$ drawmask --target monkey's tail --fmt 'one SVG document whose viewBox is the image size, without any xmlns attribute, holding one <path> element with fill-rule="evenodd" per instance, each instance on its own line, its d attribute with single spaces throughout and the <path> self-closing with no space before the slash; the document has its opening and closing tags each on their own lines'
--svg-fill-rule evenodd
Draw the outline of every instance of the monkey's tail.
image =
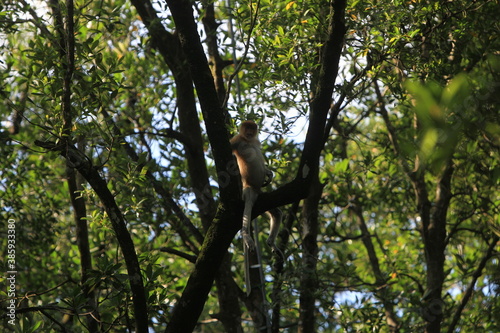
<svg viewBox="0 0 500 333">
<path fill-rule="evenodd" d="M 249 253 L 249 249 L 243 241 L 244 252 L 244 256 L 245 274 L 245 282 L 246 292 L 247 296 L 249 296 L 251 292 L 250 272 L 250 266 Z"/>
</svg>

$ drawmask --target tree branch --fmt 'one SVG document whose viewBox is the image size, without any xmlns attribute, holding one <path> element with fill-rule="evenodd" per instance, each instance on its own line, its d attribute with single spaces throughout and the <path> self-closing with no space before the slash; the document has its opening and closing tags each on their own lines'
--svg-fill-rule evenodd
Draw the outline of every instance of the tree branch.
<svg viewBox="0 0 500 333">
<path fill-rule="evenodd" d="M 155 190 L 164 200 L 163 204 L 168 208 L 166 209 L 172 211 L 187 229 L 191 235 L 193 235 L 199 243 L 203 243 L 203 236 L 174 200 L 170 192 L 161 182 L 157 180 L 153 173 L 149 170 L 146 171 L 146 176 L 152 184 Z M 101 108 L 101 112 L 104 118 L 110 126 L 113 133 L 117 138 L 122 138 L 122 133 L 120 129 L 106 110 L 105 108 Z M 198 248 L 183 231 L 182 225 L 175 221 L 175 227 L 178 232 L 185 243 L 188 244 L 191 250 L 196 253 L 198 252 Z M 120 142 L 126 153 L 133 161 L 137 162 L 140 159 L 137 153 L 127 141 L 121 140 Z"/>
<path fill-rule="evenodd" d="M 176 82 L 177 104 L 179 112 L 179 127 L 184 138 L 190 138 L 182 143 L 187 144 L 186 159 L 193 189 L 203 225 L 206 231 L 215 214 L 216 207 L 212 193 L 203 149 L 204 141 L 202 137 L 199 118 L 193 88 L 192 76 L 186 62 L 186 58 L 180 44 L 178 35 L 172 34 L 166 30 L 149 0 L 131 0 L 148 30 L 155 48 L 160 52 L 171 71 Z M 227 111 L 224 116 L 228 118 Z"/>
<path fill-rule="evenodd" d="M 185 259 L 192 263 L 195 263 L 196 261 L 196 256 L 191 255 L 178 250 L 170 247 L 161 247 L 160 250 L 162 252 L 173 254 L 180 257 Z"/>
<path fill-rule="evenodd" d="M 69 167 L 76 168 L 91 186 L 99 197 L 104 206 L 113 228 L 123 254 L 127 268 L 131 291 L 132 291 L 136 325 L 137 332 L 144 333 L 148 333 L 148 317 L 146 297 L 141 273 L 139 263 L 132 238 L 126 226 L 126 222 L 115 200 L 113 195 L 108 188 L 106 182 L 92 165 L 89 159 L 80 151 L 71 144 L 58 144 L 51 142 L 45 142 L 36 140 L 35 145 L 58 153 L 65 158 Z"/>
<path fill-rule="evenodd" d="M 193 14 L 193 9 L 189 0 L 166 0 L 175 22 L 181 46 L 188 62 L 191 73 L 197 73 L 192 77 L 199 99 L 206 126 L 207 132 L 213 153 L 216 167 L 219 177 L 218 181 L 222 201 L 226 203 L 235 201 L 235 193 L 239 193 L 240 183 L 239 178 L 237 174 L 228 174 L 227 170 L 234 162 L 229 142 L 229 134 L 225 124 L 224 111 L 219 100 L 213 77 L 209 68 L 207 59 L 204 52 Z M 225 181 L 219 176 L 223 173 L 228 176 L 229 182 Z"/>
<path fill-rule="evenodd" d="M 316 174 L 319 167 L 319 158 L 324 146 L 323 136 L 328 113 L 331 107 L 334 85 L 338 72 L 338 67 L 344 42 L 344 37 L 346 32 L 345 17 L 346 0 L 334 0 L 330 2 L 330 17 L 328 31 L 328 37 L 322 50 L 320 60 L 321 66 L 314 99 L 310 103 L 311 110 L 309 124 L 297 178 L 307 179 Z"/>
<path fill-rule="evenodd" d="M 345 14 L 346 0 L 332 0 L 330 4 L 330 15 L 328 31 L 328 36 L 321 54 L 320 63 L 320 70 L 317 87 L 314 99 L 310 103 L 311 108 L 308 129 L 298 172 L 294 180 L 272 192 L 260 194 L 254 206 L 252 217 L 255 217 L 273 208 L 296 202 L 307 197 L 313 177 L 317 177 L 319 166 L 319 159 L 325 143 L 324 138 L 327 116 L 331 106 L 334 85 L 338 72 L 339 63 L 344 43 L 344 37 L 347 30 L 345 23 Z"/>
<path fill-rule="evenodd" d="M 239 197 L 240 181 L 237 173 L 230 169 L 235 166 L 229 143 L 229 138 L 224 119 L 224 114 L 198 33 L 191 2 L 187 0 L 166 0 L 175 22 L 180 42 L 190 68 L 196 88 L 212 149 L 216 167 L 219 174 L 219 185 L 221 196 L 221 203 L 215 219 L 207 233 L 201 252 L 181 298 L 172 313 L 172 319 L 165 332 L 187 332 L 192 330 L 201 311 L 223 256 L 237 231 L 241 228 L 241 220 L 243 204 Z M 274 206 L 295 202 L 307 195 L 310 181 L 318 171 L 320 154 L 322 150 L 323 133 L 330 105 L 345 33 L 345 0 L 338 0 L 331 4 L 332 15 L 330 21 L 329 37 L 326 43 L 321 61 L 321 68 L 317 98 L 311 104 L 311 117 L 299 174 L 294 181 L 268 195 L 261 195 L 257 202 L 253 214 L 262 213 Z M 271 197 L 278 200 L 274 203 L 268 204 L 264 199 Z"/>
<path fill-rule="evenodd" d="M 460 304 L 454 313 L 453 318 L 448 328 L 448 333 L 452 333 L 456 331 L 455 329 L 460 319 L 463 310 L 472 296 L 474 289 L 475 285 L 477 281 L 481 275 L 488 261 L 493 255 L 494 250 L 498 243 L 500 239 L 498 236 L 494 236 L 488 249 L 486 253 L 477 267 L 472 276 L 472 278 L 464 294 Z"/>
</svg>

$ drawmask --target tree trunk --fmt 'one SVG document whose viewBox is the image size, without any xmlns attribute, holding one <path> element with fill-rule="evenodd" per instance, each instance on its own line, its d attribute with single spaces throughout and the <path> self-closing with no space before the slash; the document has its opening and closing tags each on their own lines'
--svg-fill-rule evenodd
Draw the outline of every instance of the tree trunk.
<svg viewBox="0 0 500 333">
<path fill-rule="evenodd" d="M 302 247 L 303 251 L 302 260 L 302 267 L 300 279 L 300 310 L 298 333 L 304 333 L 315 332 L 316 317 L 315 319 L 316 310 L 315 303 L 318 284 L 316 271 L 318 255 L 318 249 L 317 240 L 319 227 L 318 216 L 319 203 L 324 185 L 321 184 L 316 176 L 308 196 L 304 202 L 302 228 Z"/>
<path fill-rule="evenodd" d="M 425 333 L 437 333 L 441 332 L 441 324 L 443 317 L 444 303 L 442 299 L 442 289 L 445 278 L 444 269 L 446 241 L 446 226 L 447 214 L 451 197 L 451 180 L 453 172 L 452 162 L 450 161 L 446 167 L 438 181 L 434 206 L 431 210 L 430 218 L 423 219 L 423 236 L 427 269 L 427 281 L 426 292 L 423 297 L 424 303 L 423 313 L 424 319 L 428 322 L 425 329 Z"/>
<path fill-rule="evenodd" d="M 241 322 L 242 313 L 239 301 L 240 295 L 240 290 L 236 284 L 231 273 L 231 255 L 227 252 L 215 279 L 217 289 L 219 304 L 219 313 L 215 317 L 221 322 L 224 327 L 224 331 L 228 333 L 243 333 Z"/>
</svg>

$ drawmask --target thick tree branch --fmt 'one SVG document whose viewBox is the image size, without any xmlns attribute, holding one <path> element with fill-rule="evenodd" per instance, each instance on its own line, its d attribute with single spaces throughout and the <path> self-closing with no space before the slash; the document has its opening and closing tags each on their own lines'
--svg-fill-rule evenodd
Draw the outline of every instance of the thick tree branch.
<svg viewBox="0 0 500 333">
<path fill-rule="evenodd" d="M 92 269 L 92 258 L 90 250 L 89 238 L 87 222 L 87 217 L 86 204 L 84 199 L 79 193 L 83 190 L 82 185 L 83 179 L 73 168 L 67 167 L 66 173 L 70 199 L 74 212 L 74 217 L 76 228 L 76 236 L 77 244 L 80 256 L 81 268 L 81 279 L 82 291 L 87 298 L 87 302 L 90 308 L 91 315 L 86 316 L 88 326 L 91 331 L 96 332 L 100 331 L 98 323 L 94 318 L 99 318 L 99 313 L 97 312 L 97 308 L 95 300 L 95 293 L 86 283 L 89 274 Z"/>
<path fill-rule="evenodd" d="M 51 142 L 44 142 L 36 140 L 35 144 L 40 147 L 57 152 L 65 158 L 69 167 L 76 168 L 81 175 L 85 178 L 99 197 L 104 206 L 124 256 L 133 298 L 136 326 L 137 332 L 148 333 L 148 317 L 146 297 L 141 273 L 139 263 L 132 238 L 126 226 L 126 222 L 112 194 L 107 186 L 106 182 L 84 154 L 72 145 L 68 144 L 58 144 Z"/>
<path fill-rule="evenodd" d="M 222 255 L 230 244 L 236 232 L 241 226 L 242 203 L 239 199 L 239 177 L 230 170 L 235 167 L 229 144 L 229 138 L 224 119 L 224 111 L 221 107 L 213 79 L 197 30 L 190 1 L 186 0 L 166 0 L 175 21 L 180 42 L 187 59 L 191 73 L 196 73 L 193 78 L 200 102 L 219 177 L 219 183 L 221 194 L 221 205 L 214 222 L 207 233 L 202 250 L 183 294 L 172 315 L 172 320 L 167 328 L 167 332 L 187 332 L 192 330 L 202 309 L 214 277 L 214 266 L 219 267 Z M 272 194 L 275 199 L 282 193 L 288 201 L 279 198 L 278 204 L 292 203 L 307 195 L 304 186 L 318 173 L 319 157 L 323 147 L 323 133 L 330 104 L 346 29 L 344 20 L 346 1 L 334 1 L 331 5 L 333 13 L 330 20 L 329 38 L 326 43 L 321 61 L 321 69 L 317 97 L 311 104 L 311 118 L 299 174 L 295 181 L 285 186 L 285 190 L 295 189 L 295 192 L 285 192 L 281 189 Z M 263 207 L 269 208 L 262 197 L 256 205 L 260 207 L 252 213 L 256 214 Z M 226 175 L 226 182 L 222 181 L 221 175 Z"/>
<path fill-rule="evenodd" d="M 219 53 L 219 46 L 217 40 L 217 29 L 220 24 L 216 22 L 215 15 L 214 1 L 202 1 L 205 13 L 202 20 L 207 37 L 205 43 L 207 46 L 210 67 L 211 67 L 215 85 L 218 93 L 218 97 L 220 101 L 224 101 L 226 94 L 226 89 L 224 83 L 222 71 L 224 67 L 224 62 Z"/>
<path fill-rule="evenodd" d="M 154 45 L 162 55 L 172 72 L 176 82 L 177 100 L 179 119 L 179 125 L 181 132 L 185 137 L 189 137 L 189 147 L 186 151 L 186 157 L 188 164 L 188 169 L 203 227 L 207 231 L 212 223 L 215 213 L 216 207 L 212 192 L 204 154 L 204 140 L 202 136 L 193 88 L 193 82 L 186 58 L 179 42 L 178 35 L 173 35 L 166 31 L 153 9 L 149 0 L 132 0 L 150 33 Z M 222 272 L 215 272 L 220 306 L 220 319 L 229 333 L 235 327 L 240 326 L 241 311 L 239 309 L 238 298 L 234 296 L 237 292 L 231 273 L 231 260 L 224 260 L 220 269 Z M 226 183 L 228 180 L 227 173 L 218 173 Z M 223 110 L 226 124 L 230 121 L 226 110 Z M 156 191 L 162 189 L 162 185 L 154 181 Z M 222 74 L 219 83 L 219 89 L 223 88 Z M 215 38 L 211 44 L 217 53 Z M 227 253 L 220 253 L 219 257 L 227 258 Z M 216 33 L 212 30 L 210 36 Z M 218 267 L 210 267 L 216 270 Z M 212 284 L 208 278 L 207 282 Z M 200 234 L 195 231 L 195 235 Z"/>
<path fill-rule="evenodd" d="M 277 260 L 273 266 L 276 275 L 275 275 L 271 297 L 272 303 L 272 325 L 271 329 L 272 333 L 280 333 L 280 323 L 282 303 L 282 297 L 283 283 L 284 281 L 283 276 L 285 260 Z M 299 206 L 299 200 L 291 205 L 286 215 L 287 217 L 278 236 L 278 241 L 277 246 L 286 256 L 285 250 L 289 240 L 293 224 L 296 221 L 297 213 Z"/>
<path fill-rule="evenodd" d="M 335 0 L 330 2 L 330 16 L 328 32 L 328 38 L 323 47 L 320 60 L 321 64 L 317 88 L 313 99 L 310 104 L 311 110 L 307 134 L 299 170 L 297 177 L 300 179 L 307 179 L 316 174 L 319 167 L 319 158 L 324 146 L 323 135 L 326 123 L 328 113 L 331 107 L 334 85 L 338 72 L 338 67 L 344 42 L 344 37 L 346 32 L 345 17 L 346 0 Z"/>
<path fill-rule="evenodd" d="M 211 289 L 214 280 L 225 254 L 235 235 L 241 226 L 236 224 L 235 221 L 241 220 L 241 215 L 234 212 L 236 211 L 242 211 L 243 207 L 240 205 L 239 209 L 225 209 L 224 206 L 220 206 L 212 224 L 207 232 L 203 246 L 195 265 L 195 268 L 190 276 L 184 291 L 180 299 L 176 305 L 172 313 L 172 318 L 167 327 L 166 332 L 192 332 L 196 324 L 197 320 L 203 309 L 207 296 Z"/>
<path fill-rule="evenodd" d="M 426 292 L 423 297 L 424 301 L 423 316 L 428 322 L 425 332 L 429 333 L 440 332 L 443 313 L 442 289 L 445 277 L 444 269 L 446 241 L 446 229 L 447 215 L 452 195 L 451 190 L 451 182 L 454 169 L 452 160 L 448 161 L 437 182 L 436 191 L 436 198 L 434 203 L 430 201 L 425 176 L 426 166 L 418 155 L 415 158 L 414 167 L 412 171 L 400 147 L 395 129 L 391 122 L 385 107 L 384 98 L 375 81 L 375 90 L 378 99 L 379 111 L 385 123 L 392 146 L 401 166 L 413 185 L 417 203 L 417 208 L 421 221 L 421 232 L 424 244 L 425 257 L 427 268 Z M 416 121 L 414 127 L 418 130 L 419 125 Z"/>
<path fill-rule="evenodd" d="M 176 25 L 180 43 L 188 62 L 191 73 L 196 73 L 192 77 L 194 82 L 204 118 L 207 132 L 213 153 L 217 171 L 219 174 L 219 187 L 222 201 L 228 203 L 234 201 L 234 194 L 239 192 L 239 179 L 238 175 L 232 174 L 227 171 L 234 163 L 229 142 L 229 134 L 225 124 L 225 112 L 221 106 L 210 69 L 203 48 L 194 18 L 192 5 L 191 1 L 185 0 L 166 0 L 170 9 Z M 220 176 L 222 172 L 229 177 L 229 182 L 223 181 Z"/>
<path fill-rule="evenodd" d="M 58 0 L 50 0 L 49 4 L 52 10 L 55 22 L 55 26 L 59 37 L 57 46 L 59 51 L 63 72 L 64 70 L 63 85 L 62 107 L 63 131 L 64 140 L 70 140 L 72 123 L 71 96 L 72 80 L 74 68 L 74 49 L 75 45 L 74 36 L 74 25 L 73 18 L 74 6 L 72 0 L 66 0 L 66 20 L 64 20 L 63 14 Z"/>
<path fill-rule="evenodd" d="M 296 202 L 307 197 L 312 179 L 317 176 L 319 168 L 319 159 L 325 143 L 324 138 L 324 131 L 328 114 L 331 107 L 334 85 L 338 72 L 338 67 L 344 43 L 344 37 L 346 32 L 345 17 L 346 0 L 336 0 L 330 2 L 330 16 L 328 32 L 328 37 L 321 54 L 320 63 L 321 64 L 317 87 L 314 99 L 310 103 L 311 108 L 309 124 L 298 173 L 294 180 L 272 192 L 268 193 L 262 193 L 259 197 L 254 206 L 252 217 L 255 217 L 272 208 Z"/>
<path fill-rule="evenodd" d="M 211 189 L 204 153 L 204 141 L 202 137 L 200 125 L 193 88 L 193 83 L 191 73 L 185 60 L 186 58 L 182 49 L 177 35 L 172 34 L 166 30 L 149 0 L 131 0 L 137 10 L 149 32 L 154 46 L 160 53 L 173 74 L 176 83 L 177 101 L 177 105 L 179 112 L 179 126 L 183 137 L 187 139 L 183 143 L 187 144 L 186 158 L 188 163 L 188 168 L 193 189 L 203 225 L 206 231 L 214 216 L 216 208 Z"/>
<path fill-rule="evenodd" d="M 452 161 L 448 161 L 446 166 L 437 182 L 436 193 L 436 198 L 433 206 L 430 210 L 431 215 L 426 224 L 422 224 L 422 231 L 427 269 L 427 288 L 426 293 L 423 298 L 427 301 L 427 305 L 424 311 L 424 316 L 428 321 L 425 332 L 429 333 L 440 332 L 444 305 L 441 298 L 443 285 L 445 278 L 444 265 L 445 259 L 446 237 L 446 229 L 447 215 L 452 194 L 451 191 L 451 181 L 454 170 Z M 425 186 L 425 184 L 420 184 L 419 187 Z"/>
<path fill-rule="evenodd" d="M 225 123 L 225 112 L 221 106 L 210 70 L 199 37 L 190 1 L 177 1 L 169 0 L 167 2 L 175 22 L 182 49 L 189 65 L 190 73 L 195 73 L 192 78 L 196 88 L 202 111 L 217 170 L 221 201 L 216 217 L 207 232 L 201 252 L 181 298 L 172 313 L 172 319 L 167 328 L 167 332 L 188 332 L 192 331 L 201 312 L 216 275 L 226 252 L 236 233 L 241 226 L 241 216 L 242 204 L 239 198 L 240 188 L 240 182 L 229 142 L 229 136 Z"/>
</svg>

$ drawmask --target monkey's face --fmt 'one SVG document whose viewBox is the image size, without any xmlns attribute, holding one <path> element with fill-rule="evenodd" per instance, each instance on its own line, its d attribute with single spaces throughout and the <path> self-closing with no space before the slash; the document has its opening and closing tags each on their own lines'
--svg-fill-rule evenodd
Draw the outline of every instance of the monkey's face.
<svg viewBox="0 0 500 333">
<path fill-rule="evenodd" d="M 250 141 L 251 140 L 255 138 L 257 133 L 257 130 L 253 128 L 248 127 L 244 129 L 244 133 L 243 134 L 246 140 Z"/>
<path fill-rule="evenodd" d="M 258 135 L 258 128 L 257 124 L 253 121 L 249 120 L 245 121 L 241 124 L 239 133 L 242 138 L 246 141 L 252 141 L 256 139 Z"/>
</svg>

